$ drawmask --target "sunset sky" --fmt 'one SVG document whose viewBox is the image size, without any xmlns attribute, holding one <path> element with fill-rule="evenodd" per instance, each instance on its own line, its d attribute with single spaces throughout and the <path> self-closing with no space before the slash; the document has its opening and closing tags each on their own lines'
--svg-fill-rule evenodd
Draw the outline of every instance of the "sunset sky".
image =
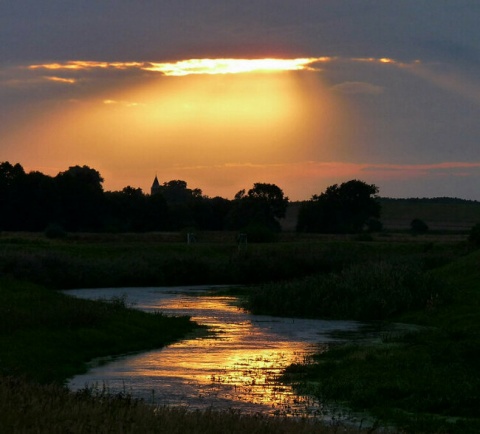
<svg viewBox="0 0 480 434">
<path fill-rule="evenodd" d="M 128 185 L 148 191 L 156 174 L 161 183 L 174 179 L 186 180 L 190 188 L 201 188 L 206 195 L 233 198 L 236 192 L 257 182 L 277 183 L 292 200 L 302 200 L 323 192 L 328 185 L 355 179 L 377 184 L 383 197 L 431 197 L 448 196 L 480 200 L 480 1 L 468 0 L 208 0 L 81 0 L 7 0 L 0 2 L 0 161 L 20 162 L 24 168 L 54 175 L 74 165 L 87 165 L 98 170 L 105 179 L 104 190 L 119 190 Z"/>
</svg>

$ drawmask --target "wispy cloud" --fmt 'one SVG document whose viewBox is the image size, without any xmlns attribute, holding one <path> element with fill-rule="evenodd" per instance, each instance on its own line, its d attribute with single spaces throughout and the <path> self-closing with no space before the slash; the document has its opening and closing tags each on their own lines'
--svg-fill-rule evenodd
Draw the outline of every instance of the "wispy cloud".
<svg viewBox="0 0 480 434">
<path fill-rule="evenodd" d="M 335 91 L 345 94 L 353 95 L 354 94 L 362 94 L 377 95 L 383 93 L 384 89 L 383 87 L 364 82 L 354 81 L 349 81 L 347 82 L 341 83 L 334 86 L 331 88 Z"/>
<path fill-rule="evenodd" d="M 480 162 L 457 162 L 457 161 L 426 164 L 387 164 L 353 163 L 337 161 L 330 162 L 310 161 L 304 161 L 302 162 L 265 164 L 245 163 L 229 163 L 213 165 L 175 166 L 176 170 L 188 171 L 221 170 L 242 170 L 246 169 L 265 170 L 273 170 L 301 172 L 309 176 L 313 173 L 317 173 L 318 177 L 330 177 L 334 174 L 355 175 L 359 176 L 368 173 L 382 173 L 385 175 L 389 174 L 394 177 L 401 175 L 410 176 L 414 174 L 421 176 L 426 174 L 446 172 L 455 172 L 461 175 L 463 171 L 474 169 L 480 169 Z"/>
<path fill-rule="evenodd" d="M 144 104 L 136 102 L 128 101 L 123 101 L 125 100 L 120 101 L 111 99 L 105 99 L 104 101 L 103 99 L 103 104 L 108 105 L 113 105 L 111 106 L 118 105 L 119 105 L 127 107 L 136 107 Z"/>
<path fill-rule="evenodd" d="M 50 81 L 59 83 L 70 84 L 74 84 L 78 82 L 78 80 L 73 78 L 66 78 L 54 76 L 44 76 L 44 79 Z"/>
<path fill-rule="evenodd" d="M 350 58 L 349 60 L 354 62 L 365 63 L 374 63 L 388 65 L 393 65 L 403 67 L 410 66 L 416 64 L 420 64 L 421 62 L 419 59 L 415 60 L 411 62 L 403 62 L 395 59 L 383 57 L 381 58 L 370 57 L 366 57 L 364 58 Z"/>
<path fill-rule="evenodd" d="M 353 179 L 358 179 L 378 185 L 381 189 L 385 186 L 393 191 L 391 186 L 406 183 L 414 183 L 417 187 L 417 194 L 421 194 L 423 183 L 435 179 L 452 181 L 453 178 L 460 180 L 480 177 L 480 162 L 446 162 L 431 164 L 384 164 L 354 163 L 339 161 L 324 162 L 320 161 L 298 161 L 300 162 L 263 164 L 253 163 L 229 163 L 209 165 L 177 165 L 163 169 L 165 176 L 180 176 L 185 179 L 193 180 L 199 185 L 209 186 L 227 196 L 255 182 L 272 182 L 282 187 L 292 200 L 304 200 L 312 195 L 321 193 L 327 186 L 344 182 Z M 446 194 L 440 189 L 439 195 Z"/>
<path fill-rule="evenodd" d="M 50 70 L 80 70 L 103 69 L 119 69 L 123 70 L 133 68 L 141 68 L 146 64 L 141 62 L 106 62 L 92 61 L 77 60 L 73 61 L 69 61 L 61 63 L 51 63 L 37 64 L 29 65 L 27 68 L 31 70 L 43 69 Z"/>
<path fill-rule="evenodd" d="M 403 171 L 429 172 L 436 171 L 454 170 L 469 169 L 473 169 L 480 168 L 480 162 L 454 162 L 445 162 L 429 164 L 403 164 L 399 165 L 393 164 L 379 164 L 367 165 L 361 170 L 380 170 Z"/>
</svg>

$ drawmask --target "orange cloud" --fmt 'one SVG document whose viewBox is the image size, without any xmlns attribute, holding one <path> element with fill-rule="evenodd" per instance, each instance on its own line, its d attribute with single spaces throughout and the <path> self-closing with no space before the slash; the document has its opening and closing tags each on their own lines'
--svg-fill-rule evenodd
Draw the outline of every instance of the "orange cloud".
<svg viewBox="0 0 480 434">
<path fill-rule="evenodd" d="M 122 70 L 132 68 L 140 68 L 145 64 L 140 62 L 109 62 L 87 61 L 80 61 L 70 61 L 62 63 L 55 63 L 37 64 L 28 66 L 28 69 L 34 70 L 38 69 L 57 70 L 79 70 L 102 69 L 120 69 Z"/>
<path fill-rule="evenodd" d="M 173 62 L 111 62 L 85 61 L 79 60 L 60 63 L 50 63 L 30 65 L 27 69 L 34 70 L 42 69 L 51 70 L 74 70 L 72 71 L 99 69 L 109 69 L 118 70 L 137 69 L 141 70 L 161 73 L 168 76 L 181 76 L 195 74 L 230 74 L 256 72 L 271 72 L 301 70 L 317 70 L 311 65 L 323 62 L 327 62 L 333 60 L 329 57 L 317 57 L 313 58 L 305 58 L 283 59 L 279 58 L 241 59 L 230 58 L 220 59 L 190 59 Z"/>
<path fill-rule="evenodd" d="M 418 59 L 411 63 L 406 63 L 390 58 L 347 58 L 322 56 L 320 57 L 296 58 L 258 58 L 250 59 L 228 58 L 211 58 L 187 59 L 174 62 L 114 62 L 79 60 L 29 65 L 26 69 L 35 70 L 43 69 L 50 70 L 68 70 L 77 71 L 81 70 L 104 69 L 120 70 L 135 69 L 160 73 L 171 76 L 181 76 L 195 74 L 229 74 L 255 72 L 270 72 L 304 70 L 318 71 L 317 64 L 339 61 L 365 62 L 383 64 L 390 64 L 398 66 L 406 66 L 421 63 Z"/>
<path fill-rule="evenodd" d="M 61 83 L 70 84 L 75 84 L 78 80 L 71 78 L 65 78 L 54 76 L 45 76 L 44 78 L 49 81 L 57 82 Z"/>
<path fill-rule="evenodd" d="M 395 59 L 385 57 L 381 58 L 367 57 L 369 58 L 356 58 L 346 59 L 355 62 L 369 63 L 388 64 L 403 67 L 409 66 L 422 63 L 421 62 L 421 61 L 417 59 L 412 62 L 409 63 L 400 61 Z"/>
</svg>

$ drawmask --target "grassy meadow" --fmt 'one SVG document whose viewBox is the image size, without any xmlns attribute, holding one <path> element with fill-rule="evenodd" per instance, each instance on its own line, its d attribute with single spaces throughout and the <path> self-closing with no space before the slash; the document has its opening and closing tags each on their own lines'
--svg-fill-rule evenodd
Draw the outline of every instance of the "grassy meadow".
<svg viewBox="0 0 480 434">
<path fill-rule="evenodd" d="M 479 426 L 475 410 L 478 406 L 479 374 L 477 366 L 479 343 L 479 256 L 466 241 L 466 236 L 378 234 L 365 239 L 353 236 L 303 236 L 284 234 L 278 243 L 249 245 L 239 250 L 232 233 L 199 233 L 196 244 L 187 245 L 182 234 L 73 234 L 61 239 L 48 239 L 41 234 L 0 233 L 0 432 L 79 432 L 182 432 L 186 433 L 245 432 L 367 432 L 357 427 L 323 426 L 306 422 L 243 416 L 237 413 L 197 412 L 187 413 L 181 409 L 159 409 L 154 412 L 148 405 L 124 396 L 110 397 L 101 391 L 67 392 L 61 385 L 66 378 L 85 369 L 85 363 L 95 357 L 159 347 L 197 330 L 187 318 L 167 318 L 159 314 L 147 314 L 129 309 L 122 299 L 100 302 L 73 299 L 56 291 L 66 288 L 233 283 L 246 285 L 246 304 L 252 311 L 293 316 L 342 318 L 415 323 L 428 328 L 419 333 L 404 335 L 386 335 L 382 344 L 372 346 L 356 345 L 334 348 L 305 365 L 292 366 L 286 375 L 307 392 L 372 413 L 382 426 L 396 424 L 395 432 L 473 432 Z"/>
</svg>

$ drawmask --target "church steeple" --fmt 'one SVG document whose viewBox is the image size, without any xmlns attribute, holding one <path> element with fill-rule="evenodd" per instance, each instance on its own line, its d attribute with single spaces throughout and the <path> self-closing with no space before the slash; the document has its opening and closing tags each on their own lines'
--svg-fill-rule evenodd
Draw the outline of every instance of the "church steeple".
<svg viewBox="0 0 480 434">
<path fill-rule="evenodd" d="M 157 176 L 155 176 L 153 183 L 151 187 L 151 195 L 155 194 L 159 192 L 161 187 L 159 182 Z"/>
</svg>

